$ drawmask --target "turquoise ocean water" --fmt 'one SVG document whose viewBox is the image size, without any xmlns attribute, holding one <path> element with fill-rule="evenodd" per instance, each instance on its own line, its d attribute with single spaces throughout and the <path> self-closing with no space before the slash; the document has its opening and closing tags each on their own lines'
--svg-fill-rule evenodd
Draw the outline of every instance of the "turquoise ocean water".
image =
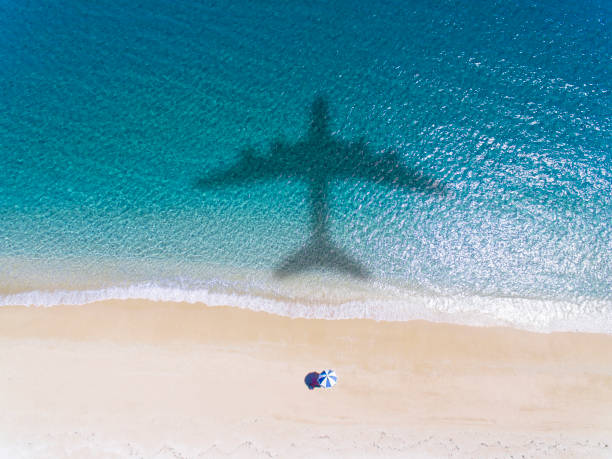
<svg viewBox="0 0 612 459">
<path fill-rule="evenodd" d="M 483 325 L 505 325 L 541 331 L 576 330 L 612 333 L 612 59 L 612 6 L 609 1 L 364 1 L 310 2 L 182 1 L 0 1 L 0 305 L 81 304 L 105 298 L 142 298 L 226 304 L 300 317 L 365 317 L 390 320 L 424 319 Z M 374 169 L 363 166 L 365 150 L 371 158 L 394 158 L 383 181 Z M 409 186 L 400 179 L 406 169 L 430 180 L 433 188 Z M 291 163 L 291 173 L 262 174 L 260 165 L 266 161 L 279 167 Z M 311 136 L 318 117 L 326 122 L 325 137 Z M 212 186 L 206 181 L 233 168 L 234 172 Z M 315 244 L 319 230 L 325 243 Z M 322 100 L 328 111 L 315 109 Z"/>
</svg>

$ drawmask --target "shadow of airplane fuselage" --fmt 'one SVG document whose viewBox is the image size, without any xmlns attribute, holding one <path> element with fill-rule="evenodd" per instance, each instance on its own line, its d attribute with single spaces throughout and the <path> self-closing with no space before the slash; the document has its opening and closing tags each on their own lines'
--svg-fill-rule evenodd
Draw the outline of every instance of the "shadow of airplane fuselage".
<svg viewBox="0 0 612 459">
<path fill-rule="evenodd" d="M 303 247 L 283 260 L 275 270 L 276 276 L 283 277 L 310 270 L 333 270 L 364 279 L 369 274 L 366 268 L 341 248 L 336 246 L 331 239 L 328 225 L 329 213 L 328 197 L 330 184 L 337 179 L 367 180 L 382 185 L 425 192 L 440 192 L 442 188 L 437 182 L 404 165 L 397 152 L 391 151 L 375 155 L 363 140 L 348 142 L 333 135 L 329 126 L 329 114 L 327 100 L 318 96 L 312 104 L 310 121 L 307 134 L 295 143 L 276 142 L 272 145 L 269 156 L 263 157 L 251 149 L 243 150 L 241 159 L 229 170 L 200 179 L 199 186 L 206 188 L 235 185 L 247 182 L 282 178 L 303 180 L 309 188 L 310 214 L 310 238 Z"/>
</svg>

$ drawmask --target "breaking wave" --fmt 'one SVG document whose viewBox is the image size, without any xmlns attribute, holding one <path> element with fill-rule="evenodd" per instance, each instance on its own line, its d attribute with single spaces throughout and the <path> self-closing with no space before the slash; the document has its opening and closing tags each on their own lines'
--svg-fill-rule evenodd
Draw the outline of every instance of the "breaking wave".
<svg viewBox="0 0 612 459">
<path fill-rule="evenodd" d="M 380 321 L 398 321 L 423 320 L 477 326 L 504 326 L 539 332 L 583 332 L 612 334 L 612 302 L 604 300 L 588 300 L 576 302 L 526 298 L 458 295 L 445 296 L 413 291 L 406 291 L 389 299 L 382 288 L 376 292 L 379 297 L 325 301 L 315 304 L 298 299 L 268 294 L 255 294 L 242 291 L 215 291 L 209 288 L 188 288 L 178 284 L 174 285 L 151 282 L 145 282 L 124 286 L 111 286 L 97 289 L 81 290 L 42 290 L 0 295 L 0 306 L 21 306 L 50 307 L 62 305 L 80 305 L 109 300 L 147 300 L 152 301 L 198 303 L 211 307 L 220 306 L 230 306 L 295 318 L 322 319 L 368 319 Z"/>
</svg>

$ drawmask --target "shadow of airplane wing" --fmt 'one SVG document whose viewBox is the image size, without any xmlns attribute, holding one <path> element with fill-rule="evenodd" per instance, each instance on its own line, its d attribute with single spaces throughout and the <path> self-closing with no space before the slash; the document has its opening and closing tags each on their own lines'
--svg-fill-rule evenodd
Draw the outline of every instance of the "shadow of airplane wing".
<svg viewBox="0 0 612 459">
<path fill-rule="evenodd" d="M 275 273 L 277 277 L 282 278 L 297 274 L 302 272 L 319 269 L 329 269 L 338 272 L 342 272 L 360 278 L 366 278 L 370 276 L 365 268 L 342 249 L 334 245 L 327 237 L 326 234 L 314 235 L 306 245 L 293 254 L 288 257 L 276 268 Z"/>
<path fill-rule="evenodd" d="M 270 155 L 263 157 L 256 154 L 255 150 L 251 148 L 242 150 L 240 159 L 233 166 L 226 170 L 219 172 L 210 174 L 198 180 L 198 186 L 205 188 L 234 185 L 256 181 L 265 180 L 270 180 L 295 175 L 294 147 L 281 142 L 276 142 L 272 147 Z"/>
<path fill-rule="evenodd" d="M 401 188 L 407 191 L 431 193 L 436 194 L 446 194 L 446 189 L 441 181 L 425 174 L 418 170 L 405 165 L 404 161 L 396 151 L 387 151 L 377 156 L 369 151 L 367 145 L 362 142 L 345 144 L 344 149 L 349 167 L 345 168 L 345 174 L 354 179 L 366 181 L 396 188 Z"/>
</svg>

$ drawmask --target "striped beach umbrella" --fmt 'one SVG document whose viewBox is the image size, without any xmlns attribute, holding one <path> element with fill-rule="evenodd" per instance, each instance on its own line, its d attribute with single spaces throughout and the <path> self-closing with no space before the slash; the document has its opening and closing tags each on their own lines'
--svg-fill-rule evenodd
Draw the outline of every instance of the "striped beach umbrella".
<svg viewBox="0 0 612 459">
<path fill-rule="evenodd" d="M 326 388 L 329 388 L 335 385 L 337 381 L 337 376 L 333 370 L 324 370 L 319 374 L 318 381 L 319 386 Z"/>
</svg>

